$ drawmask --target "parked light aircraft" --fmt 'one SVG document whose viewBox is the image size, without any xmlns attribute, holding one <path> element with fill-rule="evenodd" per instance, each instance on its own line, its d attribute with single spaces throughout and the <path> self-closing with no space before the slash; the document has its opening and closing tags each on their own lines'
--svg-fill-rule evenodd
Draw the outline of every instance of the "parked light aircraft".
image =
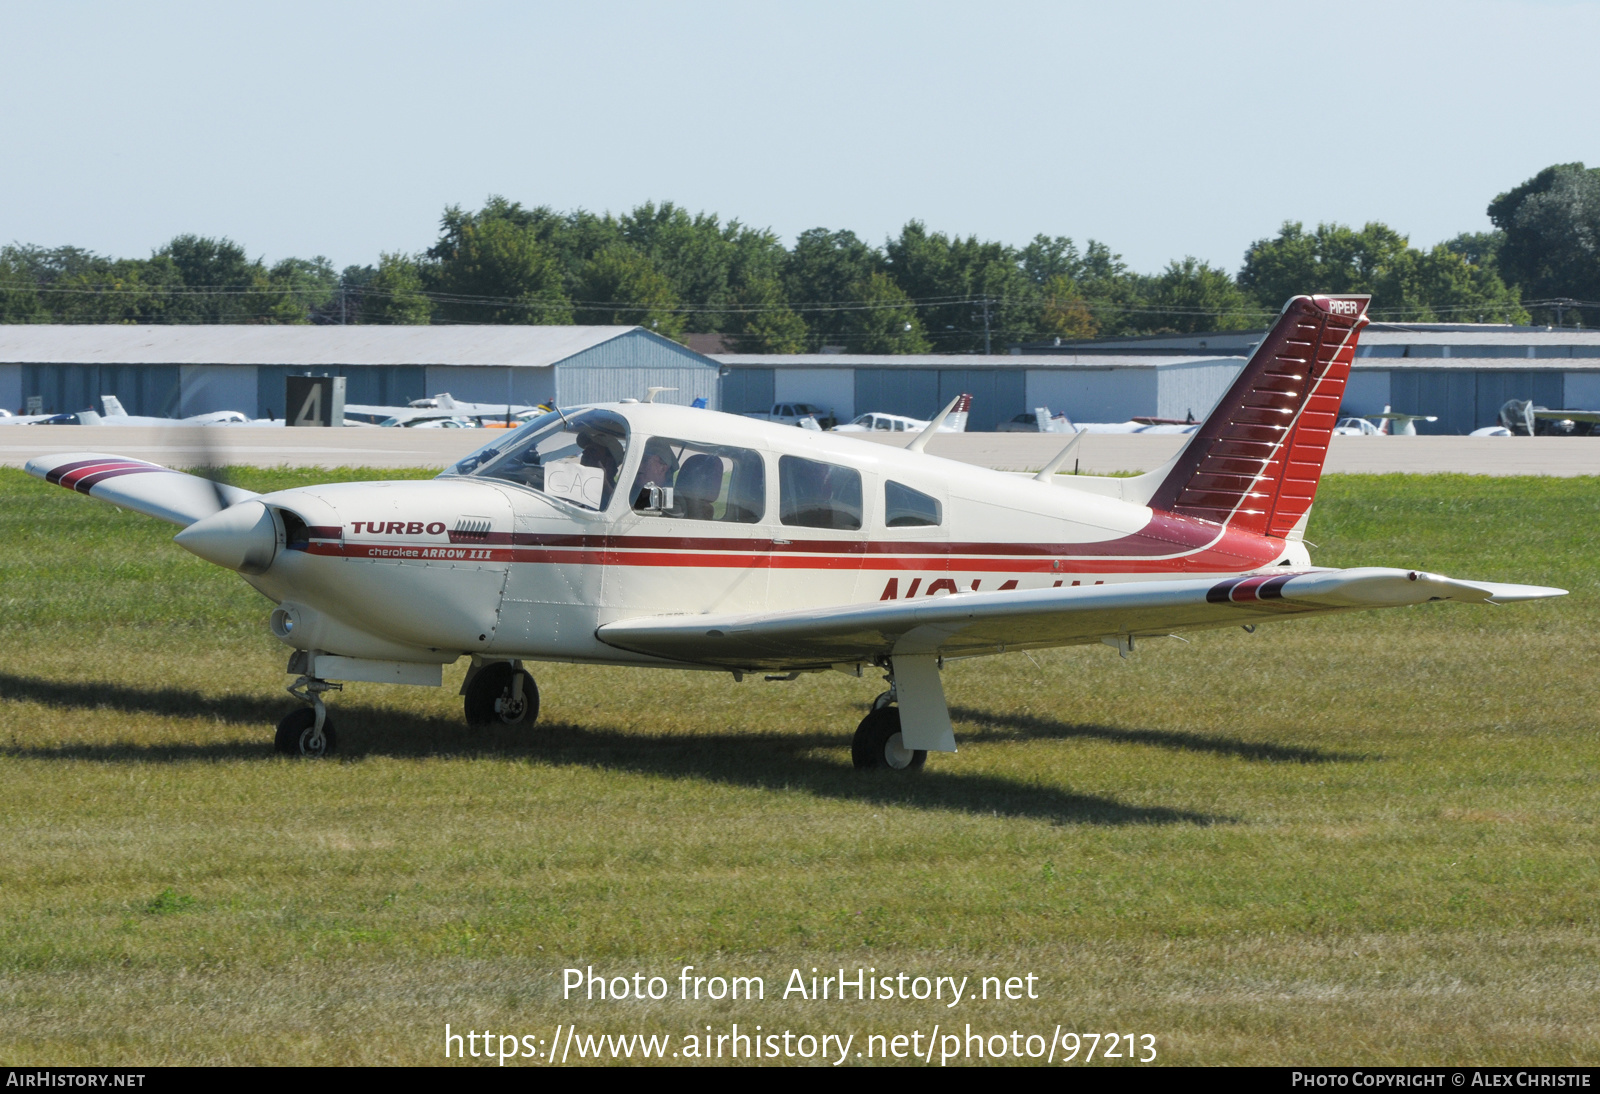
<svg viewBox="0 0 1600 1094">
<path fill-rule="evenodd" d="M 209 412 L 178 419 L 153 416 L 129 415 L 116 395 L 102 395 L 102 412 L 87 410 L 58 414 L 9 417 L 0 424 L 162 426 L 187 425 L 217 425 L 248 424 L 251 420 L 240 411 L 221 411 Z"/>
<path fill-rule="evenodd" d="M 344 412 L 347 419 L 365 424 L 392 426 L 404 426 L 420 420 L 441 420 L 449 418 L 495 419 L 503 422 L 508 419 L 518 424 L 534 414 L 536 408 L 521 404 L 467 402 L 454 399 L 448 392 L 413 400 L 405 407 L 358 404 L 346 404 Z"/>
<path fill-rule="evenodd" d="M 1369 415 L 1370 418 L 1382 422 L 1378 429 L 1381 435 L 1417 436 L 1415 423 L 1419 421 L 1431 423 L 1439 421 L 1437 416 L 1394 412 L 1388 404 L 1381 413 Z"/>
<path fill-rule="evenodd" d="M 1338 420 L 1332 432 L 1336 436 L 1371 436 L 1382 435 L 1384 431 L 1377 425 L 1366 418 L 1360 417 L 1347 417 Z"/>
<path fill-rule="evenodd" d="M 276 747 L 302 756 L 329 753 L 336 741 L 322 696 L 345 680 L 440 685 L 443 664 L 472 658 L 462 691 L 468 723 L 529 726 L 538 714 L 539 692 L 527 664 L 550 661 L 715 670 L 733 675 L 882 670 L 888 686 L 854 733 L 856 766 L 918 769 L 929 751 L 956 749 L 939 670 L 945 659 L 1103 641 L 1127 655 L 1143 637 L 1441 600 L 1502 603 L 1563 595 L 1563 589 L 1453 579 L 1413 569 L 1314 567 L 1302 538 L 1367 306 L 1366 296 L 1294 297 L 1211 415 L 1166 466 L 1134 478 L 1055 475 L 1081 434 L 1037 476 L 1007 474 L 929 456 L 922 451 L 941 423 L 937 418 L 904 450 L 689 408 L 639 403 L 557 409 L 494 441 L 432 480 L 340 483 L 258 495 L 136 460 L 85 452 L 36 458 L 27 470 L 51 482 L 184 526 L 176 542 L 204 559 L 236 571 L 274 603 L 268 626 L 290 648 L 291 692 L 307 704 L 278 724 Z"/>
<path fill-rule="evenodd" d="M 1135 417 L 1120 423 L 1098 422 L 1074 422 L 1064 415 L 1054 415 L 1048 407 L 1037 407 L 1030 413 L 1019 414 L 1009 421 L 998 425 L 997 432 L 1059 433 L 1172 434 L 1184 434 L 1196 431 L 1199 427 L 1191 415 L 1186 419 L 1166 418 L 1150 416 Z"/>
<path fill-rule="evenodd" d="M 849 423 L 837 425 L 831 432 L 846 434 L 870 432 L 899 432 L 920 433 L 933 426 L 936 432 L 948 433 L 965 432 L 972 396 L 964 393 L 956 398 L 949 408 L 932 423 L 910 417 L 879 412 L 870 412 L 859 415 Z"/>
<path fill-rule="evenodd" d="M 1390 406 L 1386 405 L 1383 412 L 1370 414 L 1364 417 L 1349 417 L 1339 420 L 1333 431 L 1334 435 L 1353 436 L 1417 436 L 1415 421 L 1438 422 L 1437 416 L 1393 412 Z"/>
<path fill-rule="evenodd" d="M 1552 409 L 1533 405 L 1532 400 L 1508 400 L 1499 411 L 1500 426 L 1506 431 L 1498 435 L 1593 435 L 1600 432 L 1600 411 L 1576 409 Z M 1481 430 L 1472 435 L 1490 435 Z"/>
</svg>

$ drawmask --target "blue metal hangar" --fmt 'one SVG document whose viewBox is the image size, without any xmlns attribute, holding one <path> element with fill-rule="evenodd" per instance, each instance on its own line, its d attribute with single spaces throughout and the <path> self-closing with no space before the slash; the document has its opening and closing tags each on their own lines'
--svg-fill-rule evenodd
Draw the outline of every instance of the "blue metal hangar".
<svg viewBox="0 0 1600 1094">
<path fill-rule="evenodd" d="M 831 413 L 842 423 L 869 411 L 928 419 L 959 393 L 973 394 L 967 430 L 992 432 L 1001 423 L 1044 406 L 1084 422 L 1121 422 L 1137 416 L 1200 418 L 1215 404 L 1243 366 L 1243 357 L 1180 354 L 1127 354 L 1078 357 L 999 355 L 809 355 L 713 354 L 726 370 L 722 386 L 722 409 L 737 413 L 765 411 L 787 402 L 805 402 Z"/>
<path fill-rule="evenodd" d="M 100 395 L 116 395 L 130 413 L 174 417 L 232 408 L 260 417 L 281 415 L 287 374 L 344 375 L 349 404 L 397 405 L 444 391 L 466 401 L 566 405 L 644 397 L 650 387 L 675 388 L 657 398 L 684 405 L 703 397 L 709 407 L 737 413 L 767 411 L 782 403 L 807 402 L 845 421 L 872 410 L 925 419 L 962 391 L 974 394 L 968 429 L 983 432 L 1044 405 L 1079 422 L 1120 422 L 1134 417 L 1203 418 L 1231 382 L 1262 332 L 1230 332 L 1021 345 L 1004 355 L 701 354 L 641 327 L 527 326 L 140 326 L 0 325 L 0 406 L 19 412 L 35 397 L 45 412 L 98 408 Z M 1600 331 L 1458 324 L 1409 325 L 1375 324 L 1363 332 L 1343 411 L 1360 416 L 1384 409 L 1439 416 L 1439 422 L 1417 422 L 1419 433 L 1463 434 L 1497 422 L 1499 409 L 1512 398 L 1551 408 L 1600 409 Z"/>
<path fill-rule="evenodd" d="M 1401 412 L 1438 415 L 1438 422 L 1416 422 L 1418 433 L 1460 435 L 1497 423 L 1500 407 L 1515 398 L 1553 409 L 1600 409 L 1600 330 L 1480 324 L 1373 324 L 1362 333 L 1342 413 L 1355 416 L 1380 412 L 1388 405 Z M 1052 356 L 1077 362 L 1100 359 L 1122 361 L 1134 356 L 1166 360 L 1179 353 L 1206 359 L 1220 353 L 1245 358 L 1262 335 L 1260 330 L 1026 344 L 1012 349 L 1025 357 Z"/>
<path fill-rule="evenodd" d="M 179 417 L 219 410 L 240 410 L 257 417 L 282 416 L 287 374 L 345 375 L 347 404 L 404 405 L 410 400 L 446 392 L 461 400 L 532 405 L 551 400 L 566 405 L 643 397 L 650 386 L 677 388 L 658 399 L 687 405 L 698 397 L 717 407 L 720 366 L 715 361 L 641 327 L 554 326 L 46 325 L 0 325 L 0 406 L 19 412 L 37 397 L 46 413 L 100 408 L 100 395 L 116 395 L 130 414 Z"/>
</svg>

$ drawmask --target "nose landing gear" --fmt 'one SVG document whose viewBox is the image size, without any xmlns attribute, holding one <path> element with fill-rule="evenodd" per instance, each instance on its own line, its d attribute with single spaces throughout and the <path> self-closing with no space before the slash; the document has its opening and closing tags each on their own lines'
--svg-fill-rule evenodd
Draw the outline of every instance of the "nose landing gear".
<svg viewBox="0 0 1600 1094">
<path fill-rule="evenodd" d="M 522 668 L 521 662 L 501 662 L 488 664 L 476 669 L 463 684 L 465 718 L 470 726 L 481 728 L 495 725 L 529 727 L 537 720 L 540 703 L 538 688 L 531 673 Z"/>
<path fill-rule="evenodd" d="M 287 689 L 291 695 L 312 706 L 293 711 L 278 723 L 275 735 L 275 750 L 281 753 L 308 758 L 319 758 L 332 754 L 336 748 L 336 737 L 321 694 L 331 690 L 342 690 L 342 685 L 302 675 Z"/>
</svg>

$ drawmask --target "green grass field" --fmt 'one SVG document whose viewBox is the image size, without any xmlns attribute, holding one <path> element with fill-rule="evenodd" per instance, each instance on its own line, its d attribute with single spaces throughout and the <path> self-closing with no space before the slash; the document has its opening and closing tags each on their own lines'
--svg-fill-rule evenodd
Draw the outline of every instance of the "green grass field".
<svg viewBox="0 0 1600 1094">
<path fill-rule="evenodd" d="M 849 735 L 881 685 L 831 674 L 775 685 L 708 674 L 536 665 L 544 711 L 532 732 L 470 732 L 461 720 L 458 665 L 442 690 L 353 685 L 332 700 L 342 756 L 313 764 L 275 756 L 270 726 L 289 709 L 284 649 L 265 633 L 266 602 L 236 578 L 177 549 L 169 527 L 3 470 L 0 500 L 0 1064 L 444 1063 L 444 1027 L 550 1038 L 559 1022 L 589 1033 L 747 1031 L 890 1035 L 970 1024 L 974 1032 L 1153 1034 L 1160 1063 L 1593 1063 L 1600 1054 L 1596 599 L 1600 484 L 1593 479 L 1338 476 L 1325 481 L 1309 531 L 1317 563 L 1404 565 L 1465 577 L 1562 585 L 1569 598 L 1507 607 L 1440 605 L 1202 633 L 1191 642 L 1147 642 L 1126 662 L 1104 646 L 952 663 L 944 675 L 962 752 L 932 758 L 921 778 L 867 777 L 850 769 Z M 1037 1000 L 941 1002 L 780 999 L 792 968 L 929 975 L 1037 977 Z M 612 975 L 721 975 L 763 975 L 765 1001 L 563 1001 L 560 970 L 591 965 Z M 326 473 L 238 471 L 240 484 L 263 490 L 330 478 Z"/>
</svg>

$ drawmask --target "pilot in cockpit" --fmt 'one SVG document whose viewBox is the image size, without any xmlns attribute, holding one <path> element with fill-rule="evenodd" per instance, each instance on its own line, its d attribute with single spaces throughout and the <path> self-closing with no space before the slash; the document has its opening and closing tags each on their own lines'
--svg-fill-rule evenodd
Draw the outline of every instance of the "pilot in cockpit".
<svg viewBox="0 0 1600 1094">
<path fill-rule="evenodd" d="M 598 507 L 601 511 L 607 508 L 618 481 L 620 468 L 617 454 L 613 451 L 614 441 L 595 432 L 586 430 L 579 433 L 578 442 L 581 451 L 580 466 L 598 469 L 602 472 L 602 494 Z"/>
</svg>

